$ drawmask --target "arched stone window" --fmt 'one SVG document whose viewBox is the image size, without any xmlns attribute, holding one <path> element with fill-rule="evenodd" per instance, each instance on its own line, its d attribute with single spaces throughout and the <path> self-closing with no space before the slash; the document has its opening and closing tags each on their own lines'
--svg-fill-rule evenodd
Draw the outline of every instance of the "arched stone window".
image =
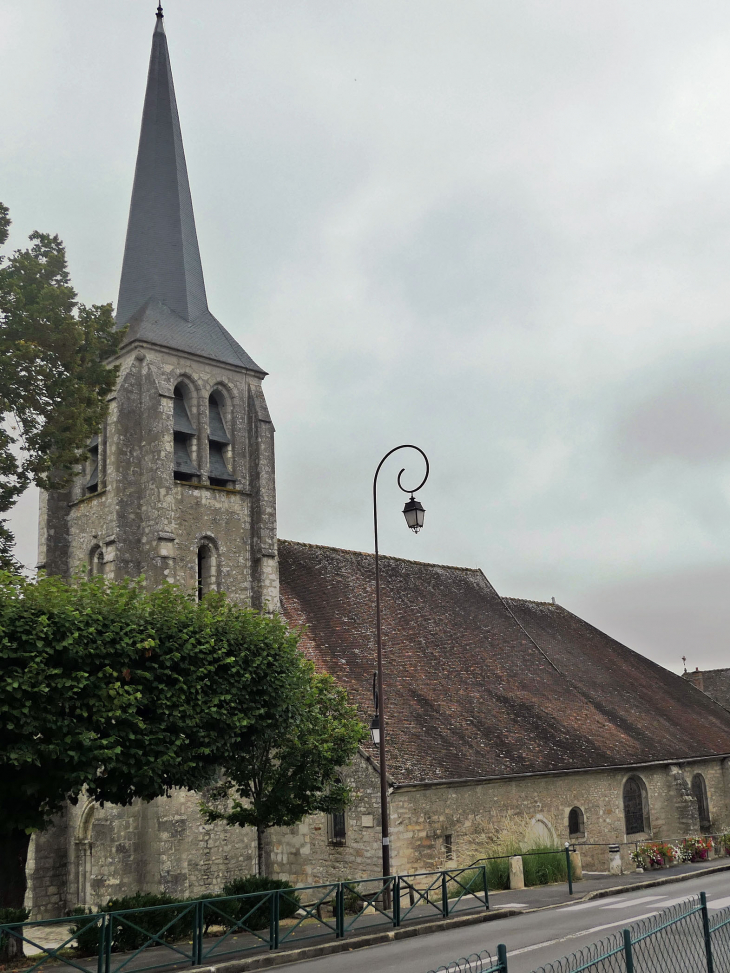
<svg viewBox="0 0 730 973">
<path fill-rule="evenodd" d="M 626 780 L 623 790 L 623 803 L 626 835 L 649 833 L 650 829 L 648 795 L 644 781 L 637 775 L 633 775 Z"/>
<path fill-rule="evenodd" d="M 195 449 L 195 443 L 197 431 L 191 420 L 192 394 L 185 383 L 181 382 L 175 386 L 174 393 L 173 416 L 174 454 L 174 479 L 185 481 L 194 481 L 199 475 L 199 471 L 194 461 Z"/>
<path fill-rule="evenodd" d="M 568 823 L 569 837 L 585 837 L 585 832 L 584 813 L 580 807 L 575 806 L 569 810 Z"/>
<path fill-rule="evenodd" d="M 98 545 L 94 545 L 91 549 L 89 553 L 88 567 L 89 577 L 104 575 L 104 556 L 102 548 Z"/>
<path fill-rule="evenodd" d="M 200 602 L 207 593 L 218 590 L 218 553 L 211 541 L 204 541 L 198 546 L 197 557 L 197 598 Z"/>
<path fill-rule="evenodd" d="M 219 389 L 215 389 L 209 396 L 209 483 L 214 486 L 232 486 L 235 478 L 230 468 L 231 462 L 231 440 L 226 427 L 226 419 L 227 405 L 224 395 Z"/>
<path fill-rule="evenodd" d="M 692 779 L 691 786 L 691 791 L 697 802 L 699 819 L 700 826 L 702 830 L 709 830 L 711 826 L 709 807 L 706 784 L 704 776 L 699 773 L 695 773 Z"/>
</svg>

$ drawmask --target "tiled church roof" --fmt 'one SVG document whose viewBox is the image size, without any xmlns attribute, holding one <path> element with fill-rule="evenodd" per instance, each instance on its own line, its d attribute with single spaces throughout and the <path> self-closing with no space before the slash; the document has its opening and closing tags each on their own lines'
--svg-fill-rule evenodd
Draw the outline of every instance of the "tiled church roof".
<svg viewBox="0 0 730 973">
<path fill-rule="evenodd" d="M 381 585 L 389 775 L 399 784 L 634 764 L 730 753 L 730 714 L 685 680 L 642 657 L 558 605 L 501 598 L 480 570 L 445 566 L 381 557 Z M 282 613 L 291 626 L 308 625 L 300 645 L 321 670 L 329 672 L 346 688 L 367 722 L 372 714 L 372 677 L 375 667 L 373 555 L 280 540 L 279 548 Z"/>
</svg>

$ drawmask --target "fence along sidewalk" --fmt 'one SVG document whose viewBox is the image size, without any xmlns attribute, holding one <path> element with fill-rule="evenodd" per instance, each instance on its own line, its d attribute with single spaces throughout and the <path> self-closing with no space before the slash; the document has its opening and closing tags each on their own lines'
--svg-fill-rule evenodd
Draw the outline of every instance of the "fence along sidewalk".
<svg viewBox="0 0 730 973">
<path fill-rule="evenodd" d="M 138 973 L 182 966 L 200 966 L 258 951 L 303 946 L 310 940 L 341 939 L 353 933 L 448 917 L 458 913 L 490 909 L 484 866 L 333 883 L 192 900 L 183 902 L 20 923 L 0 924 L 0 965 L 21 957 L 25 949 L 34 954 L 23 965 L 24 973 L 33 973 L 46 963 L 50 970 L 74 969 L 86 973 Z"/>
<path fill-rule="evenodd" d="M 730 906 L 710 917 L 707 906 L 706 895 L 703 891 L 699 897 L 692 897 L 670 909 L 631 925 L 622 931 L 539 968 L 533 973 L 724 973 L 730 969 Z M 499 944 L 496 963 L 487 951 L 456 960 L 429 973 L 508 973 L 507 948 Z"/>
</svg>

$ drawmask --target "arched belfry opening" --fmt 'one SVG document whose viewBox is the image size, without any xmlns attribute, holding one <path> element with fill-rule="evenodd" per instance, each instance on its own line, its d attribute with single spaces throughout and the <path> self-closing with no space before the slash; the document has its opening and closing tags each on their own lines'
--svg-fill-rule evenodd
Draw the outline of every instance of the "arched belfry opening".
<svg viewBox="0 0 730 973">
<path fill-rule="evenodd" d="M 185 481 L 194 481 L 199 475 L 199 471 L 194 461 L 197 431 L 191 420 L 191 413 L 192 397 L 187 385 L 181 382 L 176 385 L 174 391 L 173 418 L 174 453 L 174 479 Z"/>
<path fill-rule="evenodd" d="M 227 404 L 222 392 L 216 388 L 209 396 L 209 483 L 214 486 L 229 487 L 234 485 L 234 475 L 231 470 L 231 441 L 226 424 Z"/>
</svg>

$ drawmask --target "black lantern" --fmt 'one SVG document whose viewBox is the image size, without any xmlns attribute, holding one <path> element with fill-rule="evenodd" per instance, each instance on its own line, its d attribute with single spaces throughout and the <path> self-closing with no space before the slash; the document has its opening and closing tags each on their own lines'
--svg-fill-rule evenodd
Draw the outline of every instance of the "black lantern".
<svg viewBox="0 0 730 973">
<path fill-rule="evenodd" d="M 379 717 L 377 713 L 372 719 L 370 728 L 371 736 L 372 741 L 374 745 L 378 746 L 380 742 L 380 738 Z"/>
<path fill-rule="evenodd" d="M 423 526 L 425 510 L 421 503 L 412 495 L 405 505 L 403 511 L 408 527 L 417 534 Z"/>
</svg>

